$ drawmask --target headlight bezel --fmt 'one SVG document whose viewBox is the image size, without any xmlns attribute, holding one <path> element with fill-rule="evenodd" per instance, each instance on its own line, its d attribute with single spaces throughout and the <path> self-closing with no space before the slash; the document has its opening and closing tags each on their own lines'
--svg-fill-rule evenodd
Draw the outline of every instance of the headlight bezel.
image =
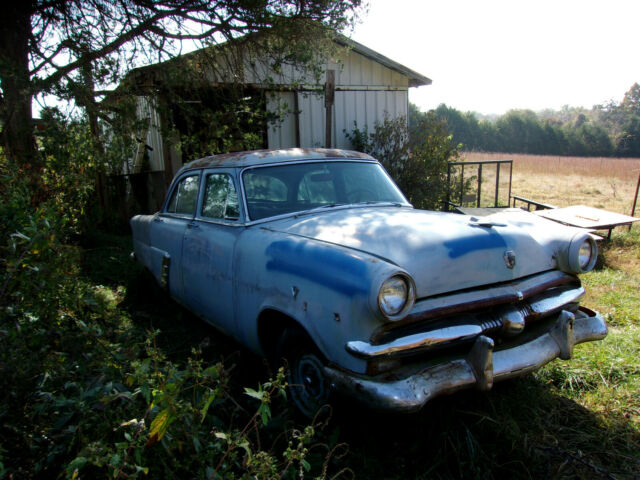
<svg viewBox="0 0 640 480">
<path fill-rule="evenodd" d="M 597 244 L 591 235 L 584 233 L 586 234 L 579 234 L 573 237 L 569 245 L 568 252 L 568 266 L 572 273 L 587 273 L 593 269 L 597 260 L 598 252 Z M 589 247 L 590 251 L 588 261 L 585 262 L 581 260 L 584 247 Z"/>
<path fill-rule="evenodd" d="M 403 319 L 411 310 L 415 304 L 416 294 L 415 284 L 411 276 L 404 272 L 395 272 L 385 277 L 379 284 L 376 295 L 376 301 L 377 309 L 384 318 L 389 321 L 397 321 Z M 406 295 L 402 307 L 397 310 L 396 313 L 392 313 L 385 310 L 382 297 L 383 291 L 388 283 L 395 280 L 400 280 L 404 282 L 406 289 Z"/>
</svg>

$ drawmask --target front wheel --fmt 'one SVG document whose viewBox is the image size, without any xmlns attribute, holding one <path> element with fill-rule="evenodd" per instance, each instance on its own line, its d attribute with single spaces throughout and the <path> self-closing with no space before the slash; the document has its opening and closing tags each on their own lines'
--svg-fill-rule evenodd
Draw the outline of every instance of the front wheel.
<svg viewBox="0 0 640 480">
<path fill-rule="evenodd" d="M 286 330 L 281 338 L 278 347 L 278 358 L 287 362 L 287 381 L 289 385 L 290 398 L 295 408 L 307 418 L 313 418 L 320 408 L 328 402 L 330 394 L 330 386 L 324 372 L 324 361 L 322 356 L 305 333 L 298 328 Z"/>
</svg>

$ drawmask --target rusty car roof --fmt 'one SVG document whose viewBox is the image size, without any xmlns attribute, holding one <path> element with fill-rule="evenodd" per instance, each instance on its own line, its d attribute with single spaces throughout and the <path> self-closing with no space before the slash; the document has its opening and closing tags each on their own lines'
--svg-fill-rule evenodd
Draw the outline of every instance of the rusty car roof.
<svg viewBox="0 0 640 480">
<path fill-rule="evenodd" d="M 221 167 L 243 167 L 279 163 L 306 161 L 315 161 L 325 159 L 350 159 L 376 161 L 374 158 L 367 154 L 355 151 L 339 149 L 305 148 L 290 148 L 288 149 L 270 149 L 238 152 L 234 152 L 210 156 L 194 160 L 184 165 L 181 169 L 181 171 L 204 168 Z"/>
</svg>

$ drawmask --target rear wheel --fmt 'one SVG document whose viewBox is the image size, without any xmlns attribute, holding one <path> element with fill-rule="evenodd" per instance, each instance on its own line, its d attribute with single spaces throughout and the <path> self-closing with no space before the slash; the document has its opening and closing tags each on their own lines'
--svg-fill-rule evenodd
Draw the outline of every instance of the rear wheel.
<svg viewBox="0 0 640 480">
<path fill-rule="evenodd" d="M 289 385 L 290 400 L 298 411 L 308 418 L 313 418 L 321 407 L 328 402 L 330 394 L 330 386 L 324 372 L 325 363 L 322 356 L 306 333 L 297 327 L 287 329 L 280 339 L 278 346 L 278 358 L 287 362 L 287 381 Z"/>
</svg>

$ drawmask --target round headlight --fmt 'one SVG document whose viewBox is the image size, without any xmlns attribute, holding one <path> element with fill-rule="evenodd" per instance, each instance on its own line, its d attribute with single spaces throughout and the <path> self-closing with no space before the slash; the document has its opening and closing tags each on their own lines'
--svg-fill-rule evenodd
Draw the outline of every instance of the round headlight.
<svg viewBox="0 0 640 480">
<path fill-rule="evenodd" d="M 593 238 L 589 234 L 581 233 L 574 236 L 570 243 L 566 253 L 567 257 L 567 264 L 564 270 L 573 273 L 584 273 L 593 269 L 595 265 L 597 257 L 597 246 Z"/>
<path fill-rule="evenodd" d="M 592 243 L 587 240 L 585 240 L 580 247 L 578 253 L 578 262 L 581 270 L 586 271 L 589 266 L 592 257 L 594 252 L 593 253 Z"/>
<path fill-rule="evenodd" d="M 413 306 L 414 298 L 414 290 L 412 282 L 406 277 L 402 275 L 394 275 L 383 282 L 379 291 L 378 298 L 378 303 L 380 310 L 384 316 L 392 320 L 397 320 Z"/>
</svg>

